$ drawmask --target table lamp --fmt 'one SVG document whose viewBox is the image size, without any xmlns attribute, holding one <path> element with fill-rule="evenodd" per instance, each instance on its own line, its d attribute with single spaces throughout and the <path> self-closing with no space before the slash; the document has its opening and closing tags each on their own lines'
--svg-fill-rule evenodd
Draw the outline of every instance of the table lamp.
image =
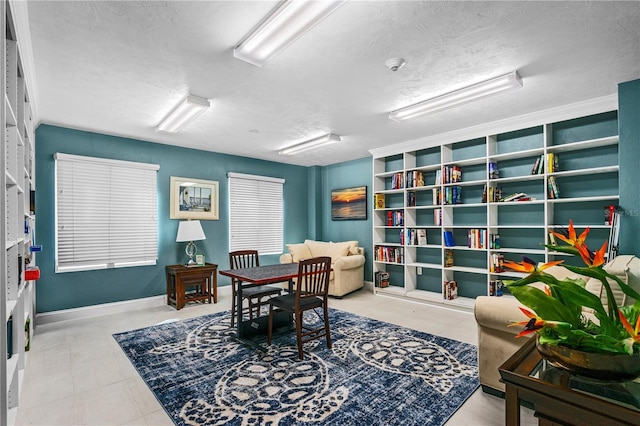
<svg viewBox="0 0 640 426">
<path fill-rule="evenodd" d="M 180 221 L 177 234 L 176 242 L 183 242 L 187 241 L 189 242 L 186 247 L 185 252 L 189 258 L 185 266 L 195 266 L 198 264 L 194 261 L 194 257 L 197 252 L 196 246 L 192 241 L 205 240 L 206 238 L 199 220 Z"/>
</svg>

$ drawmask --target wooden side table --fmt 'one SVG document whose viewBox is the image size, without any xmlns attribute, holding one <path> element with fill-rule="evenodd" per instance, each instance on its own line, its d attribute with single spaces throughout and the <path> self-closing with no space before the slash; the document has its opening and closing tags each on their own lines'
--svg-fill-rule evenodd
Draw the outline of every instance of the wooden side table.
<svg viewBox="0 0 640 426">
<path fill-rule="evenodd" d="M 182 265 L 170 265 L 166 266 L 167 282 L 167 305 L 174 305 L 178 311 L 188 302 L 197 301 L 202 301 L 211 303 L 212 295 L 214 303 L 217 303 L 217 265 L 207 263 L 203 266 L 189 267 Z"/>
</svg>

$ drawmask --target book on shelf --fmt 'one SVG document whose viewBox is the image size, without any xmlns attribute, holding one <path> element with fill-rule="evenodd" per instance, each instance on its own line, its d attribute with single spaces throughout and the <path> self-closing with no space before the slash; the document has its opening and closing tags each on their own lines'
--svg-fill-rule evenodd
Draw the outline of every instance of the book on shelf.
<svg viewBox="0 0 640 426">
<path fill-rule="evenodd" d="M 375 283 L 376 287 L 383 288 L 388 287 L 389 285 L 389 280 L 390 274 L 389 272 L 381 271 L 377 271 L 376 274 L 375 279 Z"/>
<path fill-rule="evenodd" d="M 527 197 L 527 194 L 523 192 L 516 192 L 518 193 L 513 193 L 500 199 L 500 202 L 504 202 L 515 201 L 523 197 Z"/>
<path fill-rule="evenodd" d="M 489 179 L 498 179 L 499 177 L 499 172 L 498 165 L 496 162 L 493 161 L 489 162 L 488 167 Z"/>
<path fill-rule="evenodd" d="M 427 245 L 427 233 L 426 229 L 417 229 L 417 244 L 420 245 Z"/>
<path fill-rule="evenodd" d="M 375 204 L 374 204 L 376 209 L 384 209 L 385 207 L 385 195 L 383 194 L 381 194 L 377 193 L 379 194 L 375 194 Z"/>
<path fill-rule="evenodd" d="M 548 153 L 547 156 L 547 172 L 549 173 L 553 173 L 559 171 L 559 164 L 558 155 L 554 153 Z"/>
<path fill-rule="evenodd" d="M 449 247 L 453 247 L 455 246 L 455 242 L 453 234 L 451 231 L 444 231 L 443 234 L 445 245 L 445 246 Z"/>
<path fill-rule="evenodd" d="M 531 172 L 532 175 L 541 174 L 544 172 L 544 166 L 545 162 L 544 158 L 544 154 L 542 154 L 538 157 L 537 157 L 532 167 L 532 171 Z"/>
<path fill-rule="evenodd" d="M 434 209 L 434 225 L 437 226 L 441 226 L 442 224 L 442 209 Z"/>
<path fill-rule="evenodd" d="M 554 176 L 549 176 L 548 179 L 548 192 L 549 198 L 553 199 L 557 199 L 560 198 L 559 192 L 559 188 L 556 180 Z"/>
<path fill-rule="evenodd" d="M 407 206 L 410 207 L 415 207 L 416 205 L 416 193 L 414 192 L 408 192 L 407 195 Z"/>
</svg>

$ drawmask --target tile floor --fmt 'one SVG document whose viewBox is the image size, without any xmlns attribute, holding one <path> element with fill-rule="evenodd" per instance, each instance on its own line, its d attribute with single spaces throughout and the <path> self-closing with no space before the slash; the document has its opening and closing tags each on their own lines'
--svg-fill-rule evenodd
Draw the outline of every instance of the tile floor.
<svg viewBox="0 0 640 426">
<path fill-rule="evenodd" d="M 219 290 L 218 304 L 192 304 L 178 311 L 166 305 L 118 314 L 39 325 L 36 330 L 27 362 L 19 408 L 16 420 L 16 425 L 172 425 L 171 421 L 112 337 L 113 333 L 149 326 L 173 318 L 181 319 L 230 309 L 230 291 L 224 287 Z M 459 311 L 373 295 L 370 291 L 362 290 L 341 299 L 330 299 L 330 306 L 372 318 L 469 343 L 476 344 L 476 324 L 472 313 Z M 479 388 L 452 417 L 446 425 L 465 425 L 475 426 L 504 424 L 504 400 L 485 394 Z M 522 408 L 522 422 L 525 426 L 537 424 L 531 410 Z"/>
</svg>

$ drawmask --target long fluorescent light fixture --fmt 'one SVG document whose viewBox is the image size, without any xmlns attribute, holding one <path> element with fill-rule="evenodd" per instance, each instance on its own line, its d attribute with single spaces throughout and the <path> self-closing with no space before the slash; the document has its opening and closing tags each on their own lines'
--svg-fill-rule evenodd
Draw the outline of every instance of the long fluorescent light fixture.
<svg viewBox="0 0 640 426">
<path fill-rule="evenodd" d="M 304 0 L 285 0 L 278 5 L 265 20 L 260 23 L 257 28 L 248 35 L 234 50 L 235 57 L 259 67 L 303 35 L 330 14 L 347 1 L 344 0 L 308 1 Z"/>
<path fill-rule="evenodd" d="M 177 133 L 211 106 L 208 99 L 192 95 L 188 95 L 159 123 L 155 130 L 159 132 L 174 134 Z"/>
<path fill-rule="evenodd" d="M 306 151 L 320 147 L 326 145 L 342 141 L 341 140 L 341 137 L 337 135 L 331 133 L 314 139 L 280 150 L 279 153 L 281 155 L 291 155 Z"/>
<path fill-rule="evenodd" d="M 448 93 L 391 112 L 389 118 L 396 121 L 401 121 L 413 118 L 421 115 L 435 113 L 496 94 L 504 91 L 519 88 L 523 86 L 522 79 L 516 70 L 507 74 Z"/>
</svg>

